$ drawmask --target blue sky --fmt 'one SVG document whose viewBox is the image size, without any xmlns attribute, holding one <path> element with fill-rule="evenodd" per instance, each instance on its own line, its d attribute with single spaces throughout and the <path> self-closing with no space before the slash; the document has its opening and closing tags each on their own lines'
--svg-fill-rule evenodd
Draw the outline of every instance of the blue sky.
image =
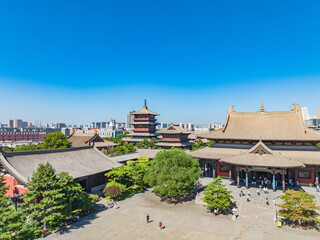
<svg viewBox="0 0 320 240">
<path fill-rule="evenodd" d="M 22 118 L 29 121 L 80 123 L 108 120 L 112 117 L 120 121 L 125 121 L 126 114 L 133 109 L 138 110 L 143 106 L 143 98 L 147 98 L 150 109 L 161 114 L 159 121 L 204 123 L 211 122 L 224 122 L 228 106 L 234 105 L 236 111 L 258 111 L 262 99 L 267 110 L 286 110 L 291 108 L 292 103 L 298 103 L 302 106 L 307 106 L 313 115 L 320 106 L 320 1 L 244 1 L 223 1 L 157 0 L 69 1 L 0 1 L 0 122 L 7 122 L 7 118 Z"/>
</svg>

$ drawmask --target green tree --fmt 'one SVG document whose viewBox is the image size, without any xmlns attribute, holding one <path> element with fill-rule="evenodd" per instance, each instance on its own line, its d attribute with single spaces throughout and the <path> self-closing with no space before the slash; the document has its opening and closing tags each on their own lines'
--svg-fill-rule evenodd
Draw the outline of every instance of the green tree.
<svg viewBox="0 0 320 240">
<path fill-rule="evenodd" d="M 298 221 L 299 223 L 306 222 L 313 222 L 320 225 L 319 214 L 316 210 L 320 210 L 320 207 L 316 205 L 315 196 L 301 190 L 297 191 L 293 190 L 287 190 L 285 194 L 279 197 L 284 202 L 281 204 L 276 204 L 281 208 L 279 211 L 279 215 L 283 217 L 288 219 L 294 223 Z"/>
<path fill-rule="evenodd" d="M 318 143 L 317 146 L 320 147 L 320 143 Z"/>
<path fill-rule="evenodd" d="M 10 227 L 12 216 L 13 209 L 10 203 L 10 201 L 9 197 L 5 195 L 7 191 L 9 188 L 6 184 L 4 177 L 1 173 L 0 175 L 0 232 L 0 238 L 9 238 L 10 235 L 11 237 L 12 232 L 10 229 Z"/>
<path fill-rule="evenodd" d="M 31 144 L 20 146 L 15 147 L 15 148 L 9 147 L 5 147 L 4 146 L 3 151 L 8 152 L 29 151 L 38 150 L 50 149 L 55 148 L 53 149 L 65 148 L 69 147 L 70 143 L 65 135 L 60 132 L 53 132 L 55 133 L 50 133 L 44 136 L 44 141 L 43 143 L 35 144 Z"/>
<path fill-rule="evenodd" d="M 70 215 L 73 209 L 73 203 L 77 201 L 82 201 L 86 198 L 82 195 L 84 194 L 82 186 L 74 180 L 75 179 L 66 172 L 61 172 L 58 176 L 59 181 L 61 189 L 62 189 L 64 194 L 66 198 L 67 212 L 68 215 Z M 90 203 L 90 199 L 87 199 L 89 204 Z"/>
<path fill-rule="evenodd" d="M 219 211 L 219 210 L 223 210 L 227 209 L 230 205 L 233 198 L 232 194 L 231 196 L 232 191 L 228 191 L 226 187 L 222 183 L 222 179 L 219 175 L 218 177 L 208 184 L 204 191 L 204 196 L 203 200 L 206 204 L 205 206 L 212 211 L 216 209 Z"/>
<path fill-rule="evenodd" d="M 112 170 L 106 173 L 105 176 L 111 179 L 115 180 L 120 183 L 125 182 L 123 183 L 130 181 L 130 175 L 131 175 L 129 166 L 123 165 L 125 166 L 123 166 L 116 168 L 112 168 Z"/>
<path fill-rule="evenodd" d="M 182 196 L 186 195 L 189 191 L 193 189 L 195 181 L 200 177 L 201 173 L 198 160 L 185 153 L 183 150 L 177 149 L 170 149 L 172 150 L 158 152 L 153 161 L 151 161 L 147 172 L 144 178 L 145 182 L 154 188 L 154 192 L 166 197 Z"/>
<path fill-rule="evenodd" d="M 33 239 L 37 227 L 32 225 L 34 222 L 27 222 L 26 218 L 20 209 L 16 212 L 13 205 L 10 202 L 9 196 L 5 195 L 8 189 L 3 175 L 0 175 L 0 239 Z"/>
<path fill-rule="evenodd" d="M 137 143 L 137 148 L 142 149 L 155 149 L 156 147 L 156 143 L 158 142 L 156 138 L 152 138 L 149 140 L 150 139 L 145 139 L 141 142 Z"/>
<path fill-rule="evenodd" d="M 44 144 L 48 146 L 48 148 L 66 148 L 69 146 L 70 142 L 67 141 L 67 138 L 63 133 L 59 132 L 53 132 L 55 133 L 50 133 L 44 136 Z"/>
<path fill-rule="evenodd" d="M 208 146 L 210 146 L 215 142 L 213 141 L 209 141 L 206 143 L 204 143 L 201 139 L 199 140 L 194 144 L 193 143 L 191 151 L 199 150 L 200 149 L 204 148 Z"/>
<path fill-rule="evenodd" d="M 68 213 L 68 209 L 66 203 L 66 196 L 64 190 L 61 185 L 53 167 L 48 163 L 44 164 L 39 164 L 37 171 L 32 174 L 31 180 L 28 184 L 27 189 L 28 187 L 29 191 L 25 192 L 24 200 L 26 204 L 26 213 L 33 219 L 39 222 L 39 223 L 46 224 L 50 226 L 55 226 L 65 219 Z"/>
<path fill-rule="evenodd" d="M 130 169 L 129 171 L 131 172 L 130 176 L 132 180 L 133 180 L 135 185 L 137 184 L 141 187 L 145 185 L 144 178 L 145 175 L 148 169 L 148 167 L 146 163 L 135 163 L 131 165 L 130 164 Z"/>
</svg>

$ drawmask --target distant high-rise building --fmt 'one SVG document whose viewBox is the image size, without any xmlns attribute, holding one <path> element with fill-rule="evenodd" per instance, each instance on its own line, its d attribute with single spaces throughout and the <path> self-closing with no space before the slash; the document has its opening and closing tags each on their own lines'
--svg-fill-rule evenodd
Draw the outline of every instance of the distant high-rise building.
<svg viewBox="0 0 320 240">
<path fill-rule="evenodd" d="M 56 123 L 56 127 L 57 129 L 61 129 L 66 127 L 66 124 L 64 123 Z"/>
<path fill-rule="evenodd" d="M 192 123 L 188 123 L 188 130 L 190 131 L 194 131 L 194 124 Z"/>
<path fill-rule="evenodd" d="M 311 119 L 310 118 L 310 116 L 308 112 L 308 108 L 307 107 L 303 107 L 301 108 L 301 112 L 303 120 L 304 121 Z"/>
<path fill-rule="evenodd" d="M 28 126 L 28 122 L 26 121 L 22 121 L 22 123 L 21 127 L 23 128 L 27 128 Z"/>
<path fill-rule="evenodd" d="M 14 119 L 13 122 L 13 128 L 22 128 L 22 121 L 23 123 L 22 119 Z"/>
<path fill-rule="evenodd" d="M 8 128 L 13 128 L 13 124 L 14 120 L 10 119 L 9 121 L 8 119 Z"/>
<path fill-rule="evenodd" d="M 128 128 L 132 129 L 133 127 L 133 125 L 131 124 L 133 121 L 134 115 L 132 114 L 136 111 L 133 111 L 128 114 L 127 115 L 127 119 L 126 124 L 127 122 L 127 128 Z"/>
</svg>

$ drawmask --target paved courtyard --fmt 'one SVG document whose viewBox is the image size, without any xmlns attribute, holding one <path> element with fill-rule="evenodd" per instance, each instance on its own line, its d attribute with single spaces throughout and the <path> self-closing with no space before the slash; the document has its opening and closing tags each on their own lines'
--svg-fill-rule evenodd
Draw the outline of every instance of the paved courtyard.
<svg viewBox="0 0 320 240">
<path fill-rule="evenodd" d="M 107 202 L 104 200 L 100 201 L 98 206 L 102 209 L 102 211 L 87 217 L 74 224 L 67 230 L 52 234 L 44 239 L 136 239 L 150 239 L 154 240 L 161 239 L 188 239 L 192 240 L 201 239 L 218 239 L 222 240 L 227 239 L 253 239 L 288 239 L 293 240 L 316 239 L 320 239 L 320 232 L 313 230 L 294 229 L 289 227 L 277 228 L 274 220 L 276 209 L 272 202 L 273 198 L 281 194 L 281 192 L 262 194 L 258 197 L 254 188 L 250 189 L 251 196 L 251 201 L 247 202 L 245 197 L 238 197 L 239 190 L 227 180 L 223 180 L 230 190 L 234 190 L 235 201 L 237 202 L 239 218 L 233 221 L 231 216 L 212 216 L 201 204 L 196 204 L 194 200 L 175 205 L 163 202 L 150 190 L 136 195 L 123 201 L 119 202 L 119 209 L 115 209 L 103 210 L 103 205 Z M 152 223 L 146 224 L 146 214 L 149 213 Z M 158 226 L 159 219 L 163 222 L 165 228 L 160 230 Z M 270 205 L 265 205 L 265 197 L 268 196 L 270 201 Z M 208 179 L 203 179 L 204 183 L 208 182 Z"/>
</svg>

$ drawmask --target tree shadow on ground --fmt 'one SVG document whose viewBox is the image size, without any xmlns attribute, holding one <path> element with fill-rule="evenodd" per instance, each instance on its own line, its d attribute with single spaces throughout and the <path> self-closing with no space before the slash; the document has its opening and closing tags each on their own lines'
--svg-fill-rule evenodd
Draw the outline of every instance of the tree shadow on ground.
<svg viewBox="0 0 320 240">
<path fill-rule="evenodd" d="M 237 203 L 235 202 L 231 202 L 231 204 L 226 210 L 220 211 L 216 214 L 215 215 L 217 216 L 222 215 L 226 216 L 228 215 L 232 215 L 233 213 L 232 209 L 233 210 L 234 209 L 238 209 Z M 209 209 L 207 209 L 207 213 L 214 214 L 213 210 Z M 237 213 L 236 215 L 238 215 Z"/>
<path fill-rule="evenodd" d="M 283 219 L 282 222 L 286 225 L 293 228 L 299 229 L 308 230 L 312 229 L 317 231 L 320 232 L 320 226 L 318 225 L 314 222 L 303 223 L 299 224 L 298 221 L 294 222 L 291 221 L 287 219 Z"/>
<path fill-rule="evenodd" d="M 160 197 L 160 201 L 163 202 L 165 202 L 169 204 L 175 204 L 173 205 L 181 204 L 185 202 L 189 202 L 195 200 L 196 194 L 197 196 L 197 191 L 191 190 L 188 194 L 181 196 L 175 196 L 171 198 L 172 197 L 163 196 L 159 194 L 155 194 Z"/>
<path fill-rule="evenodd" d="M 87 225 L 91 224 L 91 223 L 94 219 L 98 218 L 97 214 L 102 211 L 106 211 L 107 209 L 107 208 L 104 204 L 98 203 L 96 204 L 95 204 L 94 208 L 98 210 L 98 211 L 91 214 L 81 219 L 80 220 L 80 221 L 74 223 L 67 227 L 65 227 L 65 226 L 55 231 L 54 234 L 61 235 L 62 235 L 69 232 L 74 229 L 78 229 L 82 228 Z"/>
</svg>

